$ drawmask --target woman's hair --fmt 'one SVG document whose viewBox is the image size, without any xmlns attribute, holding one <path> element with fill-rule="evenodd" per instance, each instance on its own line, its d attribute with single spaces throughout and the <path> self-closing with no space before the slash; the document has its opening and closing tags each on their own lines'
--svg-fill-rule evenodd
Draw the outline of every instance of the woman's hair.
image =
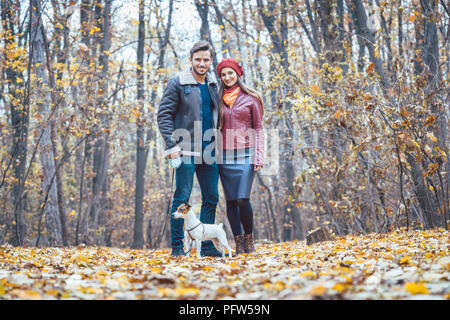
<svg viewBox="0 0 450 320">
<path fill-rule="evenodd" d="M 247 86 L 241 79 L 237 74 L 237 83 L 240 88 L 243 92 L 252 96 L 256 98 L 260 101 L 262 110 L 262 116 L 264 113 L 264 105 L 262 97 L 260 93 L 259 93 L 254 89 Z M 223 81 L 220 79 L 219 92 L 219 108 L 218 117 L 219 115 L 218 124 L 218 129 L 222 129 L 223 125 L 223 118 L 224 102 L 223 97 L 224 93 L 224 89 L 225 87 Z"/>
</svg>

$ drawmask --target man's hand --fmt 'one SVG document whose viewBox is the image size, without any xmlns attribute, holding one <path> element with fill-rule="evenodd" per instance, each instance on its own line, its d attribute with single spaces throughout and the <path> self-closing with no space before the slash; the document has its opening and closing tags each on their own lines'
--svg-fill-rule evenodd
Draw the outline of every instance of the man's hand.
<svg viewBox="0 0 450 320">
<path fill-rule="evenodd" d="M 179 157 L 180 157 L 181 153 L 182 152 L 178 151 L 169 155 L 168 156 L 169 159 L 175 159 Z"/>
<path fill-rule="evenodd" d="M 261 169 L 263 167 L 261 165 L 257 165 L 255 166 L 254 167 L 254 171 L 257 171 Z"/>
<path fill-rule="evenodd" d="M 181 157 L 181 151 L 180 153 L 179 151 L 169 155 L 169 159 L 170 165 L 171 167 L 176 169 L 180 167 L 182 162 Z"/>
</svg>

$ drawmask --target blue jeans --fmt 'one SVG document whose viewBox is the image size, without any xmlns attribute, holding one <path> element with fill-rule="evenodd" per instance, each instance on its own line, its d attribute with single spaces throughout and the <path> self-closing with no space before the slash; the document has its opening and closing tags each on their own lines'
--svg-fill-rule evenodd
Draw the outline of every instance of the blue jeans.
<svg viewBox="0 0 450 320">
<path fill-rule="evenodd" d="M 199 164 L 195 164 L 192 156 L 190 162 L 183 156 L 183 161 L 180 167 L 176 171 L 176 187 L 172 203 L 170 219 L 171 241 L 171 245 L 173 249 L 179 248 L 183 248 L 184 231 L 183 231 L 184 219 L 177 219 L 173 218 L 172 213 L 176 211 L 179 206 L 184 203 L 189 203 L 190 196 L 192 190 L 195 172 L 200 186 L 202 197 L 202 202 L 200 216 L 200 221 L 209 224 L 213 224 L 215 220 L 216 209 L 219 197 L 218 192 L 218 185 L 219 175 L 218 166 L 215 162 L 210 165 L 203 163 Z M 211 240 L 202 242 L 202 252 L 215 248 Z"/>
</svg>

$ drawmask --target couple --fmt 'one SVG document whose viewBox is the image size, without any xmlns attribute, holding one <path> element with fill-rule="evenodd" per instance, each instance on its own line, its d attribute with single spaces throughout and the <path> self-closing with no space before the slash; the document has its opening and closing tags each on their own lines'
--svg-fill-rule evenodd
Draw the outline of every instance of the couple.
<svg viewBox="0 0 450 320">
<path fill-rule="evenodd" d="M 198 41 L 190 50 L 190 67 L 169 80 L 163 94 L 158 111 L 158 126 L 165 143 L 164 155 L 170 159 L 171 166 L 176 168 L 176 186 L 171 209 L 172 214 L 182 203 L 189 203 L 195 173 L 201 189 L 202 199 L 200 221 L 209 224 L 215 223 L 215 217 L 218 200 L 218 181 L 220 176 L 226 199 L 227 216 L 236 242 L 236 254 L 254 252 L 253 231 L 253 213 L 249 198 L 255 172 L 263 167 L 264 138 L 262 125 L 263 105 L 261 96 L 242 82 L 243 68 L 238 62 L 232 59 L 224 59 L 218 64 L 217 69 L 220 85 L 217 84 L 216 77 L 208 72 L 213 60 L 214 51 L 208 41 Z M 184 220 L 173 218 L 171 213 L 170 222 L 172 256 L 183 256 Z M 203 241 L 200 255 L 221 257 L 222 255 L 214 246 L 212 241 Z M 242 235 L 241 222 L 244 230 Z"/>
</svg>

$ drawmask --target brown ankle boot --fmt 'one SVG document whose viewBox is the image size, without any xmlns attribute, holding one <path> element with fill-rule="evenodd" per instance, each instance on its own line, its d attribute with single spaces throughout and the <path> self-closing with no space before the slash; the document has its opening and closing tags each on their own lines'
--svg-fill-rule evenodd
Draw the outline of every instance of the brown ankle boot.
<svg viewBox="0 0 450 320">
<path fill-rule="evenodd" d="M 253 234 L 246 234 L 244 235 L 245 239 L 245 250 L 246 248 L 245 252 L 247 253 L 251 253 L 255 252 L 254 242 L 253 238 Z"/>
<path fill-rule="evenodd" d="M 246 252 L 245 241 L 244 236 L 242 235 L 238 235 L 236 236 L 235 237 L 236 251 L 236 255 L 241 254 Z"/>
</svg>

